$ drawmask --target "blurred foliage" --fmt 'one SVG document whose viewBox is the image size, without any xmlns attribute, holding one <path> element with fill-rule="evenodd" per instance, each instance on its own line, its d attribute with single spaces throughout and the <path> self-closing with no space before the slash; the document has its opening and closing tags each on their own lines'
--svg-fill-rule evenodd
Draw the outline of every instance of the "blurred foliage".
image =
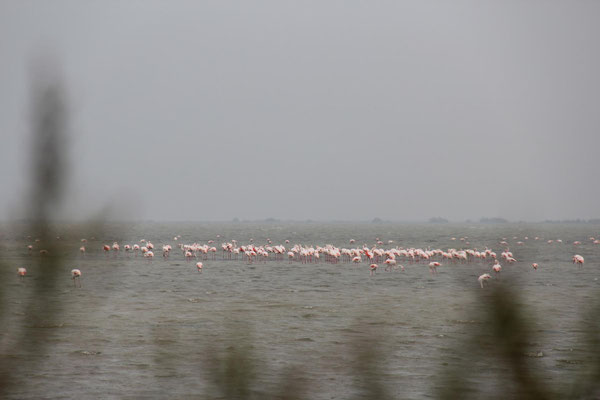
<svg viewBox="0 0 600 400">
<path fill-rule="evenodd" d="M 356 384 L 357 393 L 356 399 L 375 399 L 386 400 L 395 398 L 390 394 L 391 390 L 386 383 L 385 378 L 386 364 L 386 357 L 383 350 L 386 344 L 381 333 L 372 329 L 368 329 L 365 333 L 357 336 L 351 341 L 349 351 L 352 356 L 349 367 Z"/>
<path fill-rule="evenodd" d="M 256 392 L 257 390 L 253 383 L 256 381 L 259 370 L 256 357 L 252 353 L 249 344 L 241 338 L 237 340 L 232 340 L 232 344 L 219 352 L 215 352 L 215 349 L 207 348 L 208 355 L 206 365 L 212 383 L 208 398 L 229 399 L 247 399 L 260 398 Z"/>
<path fill-rule="evenodd" d="M 600 398 L 600 340 L 599 306 L 589 310 L 590 315 L 587 319 L 592 325 L 587 324 L 582 331 L 587 335 L 584 339 L 592 357 L 574 372 L 562 371 L 563 379 L 551 385 L 544 384 L 543 376 L 546 372 L 536 361 L 545 356 L 537 347 L 541 345 L 536 340 L 534 328 L 537 321 L 531 315 L 527 315 L 517 293 L 512 289 L 509 281 L 480 292 L 478 298 L 484 305 L 479 325 L 472 325 L 467 333 L 468 341 L 456 350 L 462 357 L 444 370 L 438 385 L 437 397 L 441 399 L 495 398 L 500 399 L 505 398 L 531 400 L 564 399 L 592 399 Z M 501 376 L 488 373 L 488 365 L 499 365 L 503 367 Z M 573 387 L 570 382 L 577 382 Z"/>
<path fill-rule="evenodd" d="M 17 290 L 30 290 L 34 295 L 28 296 L 29 302 L 23 307 L 26 318 L 20 326 L 10 326 L 9 332 L 3 332 L 3 345 L 10 344 L 10 348 L 2 348 L 2 357 L 0 365 L 0 398 L 17 381 L 21 368 L 34 368 L 32 364 L 24 365 L 16 362 L 16 359 L 41 360 L 47 344 L 47 332 L 42 327 L 55 325 L 62 306 L 56 294 L 63 251 L 61 242 L 53 236 L 50 220 L 54 213 L 59 209 L 65 185 L 65 165 L 67 158 L 67 112 L 63 87 L 59 81 L 45 75 L 39 75 L 34 81 L 32 89 L 33 110 L 32 121 L 32 171 L 31 184 L 28 197 L 29 205 L 26 230 L 38 241 L 39 248 L 46 250 L 48 255 L 37 255 L 30 260 L 31 270 L 35 269 L 37 275 L 30 285 L 24 285 Z M 10 312 L 9 305 L 13 295 L 10 291 L 13 287 L 6 285 L 0 285 L 0 300 L 3 326 Z M 14 353 L 19 353 L 19 357 L 10 356 Z M 2 265 L 3 269 L 13 266 Z"/>
<path fill-rule="evenodd" d="M 583 365 L 579 372 L 572 381 L 571 391 L 565 394 L 565 398 L 582 399 L 600 399 L 600 300 L 596 300 L 596 303 L 587 311 L 586 315 L 581 322 L 581 332 L 583 332 L 582 342 L 586 343 L 586 347 L 590 349 L 589 354 L 591 358 L 588 363 Z"/>
<path fill-rule="evenodd" d="M 4 282 L 0 286 L 0 398 L 4 398 L 17 387 L 26 394 L 26 383 L 21 381 L 21 372 L 35 370 L 45 360 L 49 345 L 49 328 L 61 326 L 61 312 L 65 306 L 60 295 L 60 290 L 70 275 L 65 275 L 65 256 L 73 250 L 66 242 L 72 241 L 84 231 L 89 234 L 99 236 L 103 230 L 102 220 L 98 219 L 89 224 L 80 224 L 75 228 L 69 225 L 63 238 L 56 222 L 62 210 L 63 200 L 68 178 L 67 173 L 69 142 L 68 110 L 65 87 L 53 62 L 43 62 L 35 66 L 31 89 L 32 112 L 31 116 L 31 151 L 30 155 L 31 173 L 27 195 L 25 199 L 26 210 L 22 220 L 11 224 L 12 232 L 23 237 L 23 242 L 35 244 L 35 250 L 31 251 L 27 264 L 27 276 L 17 285 Z M 15 265 L 7 257 L 8 250 L 0 248 L 0 268 L 4 271 L 14 271 L 22 265 Z M 11 309 L 15 304 L 19 304 L 19 311 Z M 46 254 L 40 253 L 41 248 Z"/>
<path fill-rule="evenodd" d="M 207 377 L 206 392 L 202 398 L 211 399 L 236 400 L 247 399 L 282 400 L 299 400 L 305 398 L 306 382 L 301 367 L 289 367 L 280 372 L 277 384 L 271 388 L 259 386 L 258 382 L 263 381 L 264 375 L 272 372 L 255 351 L 252 344 L 253 340 L 249 335 L 250 329 L 246 324 L 227 328 L 227 337 L 226 344 L 219 349 L 213 345 L 206 346 L 201 367 L 207 371 Z"/>
</svg>

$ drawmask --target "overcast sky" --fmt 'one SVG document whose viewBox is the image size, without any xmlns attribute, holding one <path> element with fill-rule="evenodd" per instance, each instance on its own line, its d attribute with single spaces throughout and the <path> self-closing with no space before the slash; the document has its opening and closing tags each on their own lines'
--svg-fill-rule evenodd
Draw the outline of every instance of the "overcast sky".
<svg viewBox="0 0 600 400">
<path fill-rule="evenodd" d="M 61 67 L 69 99 L 71 131 L 68 215 L 81 218 L 109 203 L 126 218 L 164 220 L 216 220 L 273 218 L 328 220 L 420 220 L 439 215 L 455 221 L 500 216 L 513 220 L 532 220 L 600 217 L 600 23 L 600 1 L 293 1 L 1 1 L 0 11 L 0 220 L 13 216 L 26 193 L 31 111 L 31 64 L 42 54 L 51 54 Z"/>
</svg>

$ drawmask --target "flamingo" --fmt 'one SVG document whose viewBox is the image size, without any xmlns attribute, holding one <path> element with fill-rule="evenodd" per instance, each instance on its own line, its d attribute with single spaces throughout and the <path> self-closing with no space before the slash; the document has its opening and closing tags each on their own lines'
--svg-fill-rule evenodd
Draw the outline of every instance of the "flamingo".
<svg viewBox="0 0 600 400">
<path fill-rule="evenodd" d="M 430 271 L 432 275 L 437 275 L 437 267 L 441 265 L 439 262 L 430 262 L 429 265 Z"/>
<path fill-rule="evenodd" d="M 393 268 L 397 263 L 395 259 L 389 258 L 383 263 L 387 264 L 385 271 L 392 271 Z"/>
<path fill-rule="evenodd" d="M 572 261 L 573 259 L 573 263 L 579 265 L 577 266 L 582 266 L 584 263 L 584 258 L 580 255 L 574 255 Z"/>
<path fill-rule="evenodd" d="M 491 275 L 487 273 L 484 274 L 478 277 L 478 281 L 480 284 L 482 289 L 484 286 L 484 282 L 487 283 L 487 282 L 491 277 Z"/>
<path fill-rule="evenodd" d="M 538 270 L 537 269 L 539 265 L 536 263 L 532 263 L 532 266 L 534 270 Z"/>
<path fill-rule="evenodd" d="M 73 278 L 74 285 L 76 288 L 76 282 L 79 282 L 79 287 L 81 287 L 80 277 L 82 275 L 80 270 L 78 269 L 73 269 L 71 272 L 72 280 Z"/>
<path fill-rule="evenodd" d="M 203 264 L 202 262 L 199 262 L 196 264 L 198 272 L 202 273 L 200 272 L 202 272 Z"/>
<path fill-rule="evenodd" d="M 497 260 L 493 267 L 493 271 L 497 274 L 500 272 L 501 272 L 502 267 L 501 266 Z"/>
<path fill-rule="evenodd" d="M 370 267 L 370 276 L 373 276 L 375 274 L 378 267 L 378 265 L 376 264 L 371 264 Z"/>
<path fill-rule="evenodd" d="M 85 252 L 86 250 L 84 246 L 81 246 L 79 250 L 82 255 L 85 256 Z"/>
<path fill-rule="evenodd" d="M 22 267 L 17 269 L 17 273 L 21 280 L 22 279 L 25 277 L 25 276 L 27 272 L 25 268 Z"/>
</svg>

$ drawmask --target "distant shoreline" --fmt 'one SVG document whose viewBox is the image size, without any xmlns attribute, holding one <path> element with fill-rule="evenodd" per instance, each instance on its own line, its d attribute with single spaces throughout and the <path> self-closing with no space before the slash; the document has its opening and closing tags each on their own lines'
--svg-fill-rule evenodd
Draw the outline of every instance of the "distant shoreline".
<svg viewBox="0 0 600 400">
<path fill-rule="evenodd" d="M 230 225 L 259 224 L 269 225 L 282 224 L 348 224 L 371 225 L 477 225 L 490 225 L 549 224 L 582 225 L 593 225 L 600 224 L 600 219 L 579 220 L 555 220 L 533 221 L 510 221 L 506 220 L 500 221 L 473 221 L 469 220 L 463 221 L 431 221 L 417 220 L 413 221 L 391 220 L 368 221 L 362 220 L 286 220 L 272 219 L 242 220 L 235 221 L 227 220 L 126 220 L 106 219 L 99 221 L 73 220 L 60 220 L 48 221 L 49 224 L 75 224 L 96 223 L 100 222 L 105 223 L 142 224 L 226 224 Z M 35 221 L 30 220 L 19 219 L 17 220 L 4 220 L 0 221 L 1 225 L 20 224 L 30 224 Z"/>
</svg>

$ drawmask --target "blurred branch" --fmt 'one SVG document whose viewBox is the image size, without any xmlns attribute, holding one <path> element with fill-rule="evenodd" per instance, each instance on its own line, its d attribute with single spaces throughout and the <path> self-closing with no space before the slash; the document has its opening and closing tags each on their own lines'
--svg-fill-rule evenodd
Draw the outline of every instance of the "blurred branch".
<svg viewBox="0 0 600 400">
<path fill-rule="evenodd" d="M 7 318 L 8 311 L 7 302 L 15 296 L 10 290 L 29 291 L 27 303 L 23 307 L 25 316 L 19 326 L 11 326 L 3 333 L 9 343 L 14 343 L 10 350 L 15 356 L 6 356 L 7 349 L 2 349 L 3 356 L 0 362 L 0 398 L 12 386 L 25 364 L 22 360 L 38 360 L 42 357 L 47 345 L 47 332 L 40 326 L 53 326 L 61 309 L 61 303 L 56 294 L 62 257 L 61 244 L 52 235 L 49 222 L 59 209 L 65 184 L 67 149 L 67 123 L 68 119 L 63 86 L 56 76 L 45 73 L 44 66 L 38 66 L 37 71 L 44 74 L 34 76 L 32 88 L 33 113 L 32 118 L 32 178 L 29 198 L 28 231 L 38 239 L 41 247 L 47 251 L 47 256 L 32 257 L 31 263 L 38 273 L 31 285 L 20 287 L 2 285 L 0 297 L 3 320 Z"/>
<path fill-rule="evenodd" d="M 535 325 L 533 319 L 525 314 L 519 302 L 517 293 L 505 283 L 490 288 L 484 291 L 478 291 L 478 301 L 483 304 L 483 310 L 480 316 L 481 324 L 471 326 L 467 336 L 469 340 L 456 350 L 461 359 L 445 371 L 439 384 L 438 397 L 442 399 L 464 398 L 488 396 L 500 398 L 510 398 L 534 400 L 542 400 L 558 398 L 547 386 L 543 384 L 539 374 L 531 365 L 529 344 L 532 342 L 531 327 Z M 506 376 L 498 376 L 490 377 L 481 366 L 504 364 Z M 493 393 L 486 393 L 489 389 Z"/>
<path fill-rule="evenodd" d="M 30 199 L 31 203 L 30 218 L 36 223 L 38 228 L 44 228 L 46 222 L 58 212 L 66 184 L 66 180 L 68 145 L 68 122 L 67 109 L 63 84 L 55 76 L 43 76 L 35 78 L 32 90 L 33 106 L 32 170 L 32 186 L 30 190 Z"/>
<path fill-rule="evenodd" d="M 585 363 L 583 363 L 576 379 L 573 380 L 572 390 L 568 397 L 575 399 L 600 399 L 600 300 L 599 298 L 586 314 L 581 323 L 584 334 L 582 340 L 586 345 L 590 359 Z"/>
<path fill-rule="evenodd" d="M 375 332 L 372 328 L 367 328 L 365 332 L 351 340 L 350 353 L 352 358 L 349 366 L 354 377 L 358 391 L 357 398 L 367 400 L 390 400 L 394 398 L 389 392 L 389 389 L 384 379 L 386 369 L 386 357 L 383 349 L 386 344 L 384 340 L 381 332 Z M 355 329 L 360 332 L 361 328 Z"/>
</svg>

